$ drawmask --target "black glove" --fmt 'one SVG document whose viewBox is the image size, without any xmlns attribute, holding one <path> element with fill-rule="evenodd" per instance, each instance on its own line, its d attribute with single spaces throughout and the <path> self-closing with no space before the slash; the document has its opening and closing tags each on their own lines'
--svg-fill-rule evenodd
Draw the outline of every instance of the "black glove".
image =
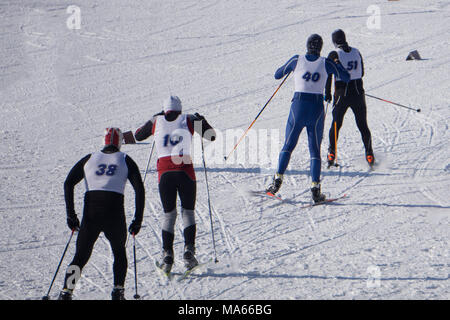
<svg viewBox="0 0 450 320">
<path fill-rule="evenodd" d="M 67 215 L 67 224 L 69 228 L 73 231 L 73 230 L 78 231 L 80 227 L 80 223 L 78 218 L 76 214 L 74 213 Z"/>
<path fill-rule="evenodd" d="M 331 93 L 326 93 L 324 97 L 324 102 L 325 100 L 328 104 L 329 103 L 333 100 L 332 99 Z"/>
<path fill-rule="evenodd" d="M 200 115 L 199 113 L 195 113 L 194 116 L 196 116 L 197 120 L 201 120 L 201 121 L 205 120 L 204 116 Z"/>
<path fill-rule="evenodd" d="M 128 230 L 130 234 L 137 235 L 139 232 L 141 228 L 141 222 L 139 222 L 135 220 L 133 220 L 130 225 Z"/>
</svg>

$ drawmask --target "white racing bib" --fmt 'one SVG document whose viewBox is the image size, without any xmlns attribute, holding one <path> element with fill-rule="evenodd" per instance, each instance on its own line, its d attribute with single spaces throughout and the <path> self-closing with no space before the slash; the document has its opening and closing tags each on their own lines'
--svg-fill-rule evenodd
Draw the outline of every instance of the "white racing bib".
<svg viewBox="0 0 450 320">
<path fill-rule="evenodd" d="M 350 75 L 350 80 L 353 80 L 362 78 L 361 57 L 359 51 L 355 48 L 351 48 L 350 52 L 346 52 L 341 49 L 338 49 L 337 51 L 339 58 L 340 61 L 344 68 L 346 68 Z M 337 80 L 341 80 L 342 79 L 336 78 Z"/>
<path fill-rule="evenodd" d="M 177 164 L 183 160 L 181 158 L 190 157 L 191 151 L 192 135 L 189 130 L 187 116 L 186 114 L 181 114 L 173 121 L 167 121 L 164 116 L 158 116 L 156 122 L 155 126 L 154 138 L 156 150 L 159 158 L 172 156 L 172 161 Z"/>
<path fill-rule="evenodd" d="M 298 92 L 310 93 L 319 94 L 323 94 L 328 74 L 327 73 L 325 65 L 325 58 L 320 57 L 316 60 L 311 62 L 307 60 L 305 56 L 301 55 L 298 59 L 296 67 L 294 71 L 295 91 Z"/>
<path fill-rule="evenodd" d="M 111 191 L 123 194 L 128 176 L 128 168 L 125 160 L 126 154 L 122 152 L 106 153 L 99 151 L 92 154 L 90 158 L 84 166 L 84 173 L 86 189 L 88 191 Z"/>
</svg>

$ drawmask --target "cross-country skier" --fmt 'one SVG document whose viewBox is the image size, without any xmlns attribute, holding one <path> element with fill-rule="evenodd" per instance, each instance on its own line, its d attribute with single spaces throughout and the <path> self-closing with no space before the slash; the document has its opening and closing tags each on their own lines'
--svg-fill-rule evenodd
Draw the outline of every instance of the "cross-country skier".
<svg viewBox="0 0 450 320">
<path fill-rule="evenodd" d="M 71 169 L 64 183 L 64 191 L 67 215 L 67 224 L 71 230 L 78 230 L 75 255 L 67 270 L 64 282 L 64 287 L 59 296 L 59 300 L 71 300 L 76 281 L 91 255 L 94 244 L 102 231 L 110 243 L 114 257 L 113 271 L 114 275 L 114 287 L 111 294 L 112 300 L 125 300 L 124 293 L 124 286 L 127 269 L 127 259 L 125 246 L 127 233 L 124 205 L 124 188 L 128 179 L 135 190 L 135 212 L 134 219 L 129 227 L 129 232 L 135 235 L 139 232 L 141 227 L 145 202 L 145 192 L 139 169 L 131 157 L 120 151 L 123 136 L 119 128 L 106 128 L 104 142 L 104 148 L 100 151 L 95 152 L 84 157 Z M 84 198 L 84 209 L 81 225 L 75 212 L 74 203 L 74 188 L 84 177 L 86 192 Z"/>
<path fill-rule="evenodd" d="M 183 114 L 181 100 L 176 96 L 171 96 L 163 103 L 163 111 L 155 116 L 136 131 L 135 136 L 136 140 L 141 141 L 153 135 L 157 154 L 158 155 L 157 166 L 160 196 L 164 212 L 164 217 L 162 227 L 162 242 L 163 256 L 161 267 L 164 272 L 169 273 L 174 263 L 174 253 L 173 246 L 176 220 L 177 216 L 177 194 L 181 201 L 181 211 L 184 230 L 184 249 L 183 260 L 187 269 L 191 269 L 198 264 L 195 254 L 196 222 L 195 223 L 196 179 L 191 157 L 191 144 L 194 131 L 207 140 L 214 141 L 216 134 L 214 130 L 207 122 L 204 117 L 198 114 Z"/>
<path fill-rule="evenodd" d="M 285 142 L 279 156 L 278 168 L 271 185 L 265 191 L 275 194 L 281 186 L 283 180 L 283 176 L 290 160 L 291 154 L 297 144 L 300 133 L 306 127 L 308 135 L 308 140 L 310 156 L 310 170 L 312 182 L 311 189 L 313 201 L 318 202 L 325 200 L 325 196 L 321 193 L 320 178 L 321 169 L 320 148 L 323 134 L 324 118 L 323 92 L 328 74 L 334 74 L 344 81 L 349 81 L 349 75 L 336 58 L 334 61 L 320 56 L 323 40 L 318 34 L 312 34 L 307 40 L 307 51 L 306 55 L 295 55 L 285 64 L 276 71 L 275 75 L 275 79 L 280 79 L 292 71 L 295 83 L 295 92 L 293 97 L 288 120 L 286 127 Z"/>
<path fill-rule="evenodd" d="M 348 83 L 338 76 L 335 76 L 335 89 L 332 115 L 333 119 L 329 134 L 328 166 L 334 165 L 336 157 L 336 147 L 335 143 L 339 135 L 339 131 L 342 125 L 344 116 L 349 106 L 354 114 L 357 126 L 361 134 L 365 150 L 366 159 L 369 165 L 373 165 L 375 160 L 372 147 L 371 133 L 368 127 L 367 120 L 367 111 L 362 78 L 364 75 L 364 68 L 362 56 L 357 49 L 348 45 L 344 31 L 338 29 L 332 33 L 332 41 L 337 50 L 330 52 L 328 58 L 333 59 L 339 59 L 343 65 L 349 71 L 351 80 Z M 325 94 L 325 100 L 331 102 L 332 98 L 331 93 L 331 89 L 332 75 L 329 75 L 327 80 Z"/>
</svg>

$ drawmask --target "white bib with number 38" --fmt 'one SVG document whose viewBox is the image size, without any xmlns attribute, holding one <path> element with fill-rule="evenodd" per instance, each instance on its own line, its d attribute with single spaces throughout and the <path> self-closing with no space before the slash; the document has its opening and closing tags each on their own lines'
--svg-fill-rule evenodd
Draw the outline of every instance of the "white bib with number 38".
<svg viewBox="0 0 450 320">
<path fill-rule="evenodd" d="M 98 151 L 99 152 L 94 152 L 84 166 L 84 172 L 86 191 L 109 191 L 123 194 L 128 176 L 128 168 L 125 160 L 126 154 L 120 151 L 112 153 L 105 153 Z"/>
</svg>

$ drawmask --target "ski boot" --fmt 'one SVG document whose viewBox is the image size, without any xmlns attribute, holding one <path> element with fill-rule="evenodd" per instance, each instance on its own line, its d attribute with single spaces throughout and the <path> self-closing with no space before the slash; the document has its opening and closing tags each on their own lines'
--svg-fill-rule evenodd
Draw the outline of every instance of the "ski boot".
<svg viewBox="0 0 450 320">
<path fill-rule="evenodd" d="M 199 264 L 197 260 L 194 255 L 195 255 L 195 248 L 193 244 L 188 244 L 186 245 L 185 246 L 185 251 L 183 255 L 183 258 L 186 269 L 190 270 Z"/>
<path fill-rule="evenodd" d="M 164 250 L 163 255 L 163 260 L 161 264 L 161 269 L 167 274 L 169 274 L 170 273 L 174 262 L 174 258 L 173 249 L 167 249 L 169 250 Z"/>
<path fill-rule="evenodd" d="M 270 193 L 274 195 L 278 192 L 282 184 L 283 179 L 283 175 L 278 173 L 276 173 L 271 184 L 270 184 L 266 190 L 267 193 Z"/>
<path fill-rule="evenodd" d="M 115 286 L 112 291 L 111 294 L 111 300 L 126 300 L 124 294 L 124 287 L 120 286 Z"/>
<path fill-rule="evenodd" d="M 321 188 L 320 183 L 316 182 L 312 182 L 311 190 L 312 194 L 312 198 L 314 202 L 315 203 L 319 203 L 325 200 L 326 198 L 326 196 L 325 195 L 321 193 Z"/>
<path fill-rule="evenodd" d="M 375 160 L 374 155 L 372 153 L 368 153 L 367 155 L 366 153 L 366 160 L 371 168 L 372 167 L 373 167 Z"/>
<path fill-rule="evenodd" d="M 72 295 L 73 291 L 69 289 L 63 289 L 60 293 L 58 299 L 59 300 L 72 300 Z"/>
<path fill-rule="evenodd" d="M 328 152 L 327 161 L 327 167 L 329 168 L 333 166 L 336 166 L 335 162 L 336 156 L 335 158 L 335 153 L 334 151 L 330 151 Z"/>
</svg>

